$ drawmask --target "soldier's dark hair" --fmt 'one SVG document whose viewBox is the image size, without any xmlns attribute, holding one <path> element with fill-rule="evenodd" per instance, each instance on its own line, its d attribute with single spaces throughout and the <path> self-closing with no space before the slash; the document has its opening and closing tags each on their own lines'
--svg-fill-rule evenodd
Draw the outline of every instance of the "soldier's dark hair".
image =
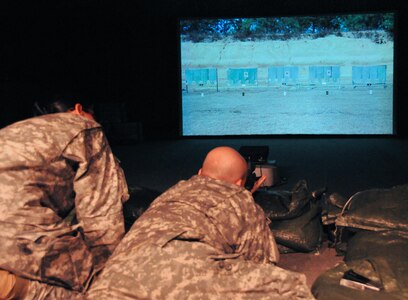
<svg viewBox="0 0 408 300">
<path fill-rule="evenodd" d="M 36 101 L 33 106 L 33 112 L 34 116 L 54 113 L 65 112 L 71 109 L 74 109 L 76 103 L 81 103 L 85 112 L 93 113 L 93 106 L 83 99 L 82 99 L 70 94 L 60 94 L 62 95 L 57 95 L 51 98 L 51 100 L 40 103 L 41 102 Z"/>
</svg>

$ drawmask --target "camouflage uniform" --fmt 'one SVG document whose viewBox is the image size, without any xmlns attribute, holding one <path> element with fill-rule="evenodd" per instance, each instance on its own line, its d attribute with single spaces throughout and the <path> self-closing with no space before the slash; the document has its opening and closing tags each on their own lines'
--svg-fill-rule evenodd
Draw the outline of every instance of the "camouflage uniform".
<svg viewBox="0 0 408 300">
<path fill-rule="evenodd" d="M 94 121 L 69 113 L 59 113 L 46 115 L 18 122 L 0 130 L 0 268 L 34 281 L 30 284 L 28 298 L 40 299 L 42 294 L 52 298 L 53 285 L 68 289 L 55 288 L 55 297 L 63 298 L 64 289 L 68 294 L 72 291 L 84 292 L 93 274 L 102 268 L 105 262 L 124 234 L 124 223 L 121 203 L 128 198 L 128 191 L 123 172 L 113 155 L 100 125 Z M 71 222 L 73 214 L 77 222 Z"/>
<path fill-rule="evenodd" d="M 256 205 L 250 192 L 236 185 L 202 176 L 197 175 L 186 181 L 181 181 L 156 199 L 145 213 L 137 220 L 108 261 L 103 271 L 96 278 L 87 295 L 88 299 L 274 299 L 313 299 L 304 275 L 284 270 L 274 265 L 278 261 L 279 255 L 275 241 L 269 228 L 269 221 L 260 207 Z"/>
</svg>

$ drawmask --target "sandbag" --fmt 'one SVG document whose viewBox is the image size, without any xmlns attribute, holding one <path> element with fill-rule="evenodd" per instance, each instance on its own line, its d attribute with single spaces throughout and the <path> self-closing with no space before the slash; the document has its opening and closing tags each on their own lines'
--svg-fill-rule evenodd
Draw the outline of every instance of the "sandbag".
<svg viewBox="0 0 408 300">
<path fill-rule="evenodd" d="M 347 246 L 347 251 L 344 259 L 344 263 L 321 275 L 317 278 L 312 287 L 312 292 L 317 299 L 326 299 L 330 295 L 329 299 L 408 299 L 408 257 L 406 253 L 408 252 L 408 239 L 400 236 L 392 231 L 374 232 L 376 231 L 358 231 L 349 240 Z M 363 292 L 346 287 L 340 286 L 340 280 L 344 272 L 351 269 L 358 274 L 378 283 L 382 286 L 383 290 L 379 292 L 367 290 Z"/>
<path fill-rule="evenodd" d="M 380 291 L 365 290 L 363 291 L 340 285 L 340 281 L 344 274 L 346 272 L 351 269 L 358 269 L 359 266 L 367 264 L 367 262 L 363 260 L 359 260 L 348 263 L 342 262 L 335 267 L 319 275 L 313 284 L 311 290 L 315 298 L 325 300 L 329 299 L 332 300 L 348 300 L 352 299 L 365 300 L 398 300 L 407 299 L 403 293 L 397 292 L 388 292 L 384 290 Z"/>
<path fill-rule="evenodd" d="M 321 217 L 322 221 L 323 229 L 327 238 L 329 242 L 329 246 L 337 244 L 337 249 L 339 254 L 341 254 L 340 247 L 338 243 L 336 238 L 337 234 L 337 229 L 335 223 L 337 219 L 342 213 L 344 206 L 347 202 L 346 198 L 337 193 L 328 194 L 324 193 L 320 199 L 320 203 L 322 208 Z"/>
<path fill-rule="evenodd" d="M 340 216 L 343 210 L 344 206 L 347 202 L 347 199 L 345 198 L 341 195 L 337 193 L 333 193 L 329 195 L 324 194 L 321 200 L 322 208 L 322 221 L 323 225 L 330 225 L 335 224 L 336 219 Z"/>
<path fill-rule="evenodd" d="M 284 246 L 279 248 L 280 253 L 301 252 L 310 252 L 319 248 L 321 244 L 323 235 L 323 230 L 320 218 L 321 207 L 315 203 L 309 202 L 303 214 L 295 218 L 284 220 L 276 220 L 271 222 L 270 227 L 278 244 Z"/>
<path fill-rule="evenodd" d="M 406 236 L 408 232 L 408 203 L 408 185 L 402 185 L 387 189 L 373 189 L 359 192 L 353 195 L 347 202 L 341 215 L 336 218 L 336 227 L 345 227 L 356 230 L 368 230 L 375 231 L 392 230 Z"/>
<path fill-rule="evenodd" d="M 285 246 L 281 244 L 277 243 L 277 245 L 279 253 L 283 254 L 296 253 L 300 251 L 298 251 L 293 249 Z"/>
<path fill-rule="evenodd" d="M 254 194 L 255 202 L 261 206 L 265 212 L 266 216 L 272 221 L 270 227 L 277 242 L 280 253 L 303 252 L 308 252 L 316 250 L 321 244 L 323 232 L 321 221 L 321 206 L 312 195 L 308 188 L 306 180 L 299 180 L 291 191 L 260 191 Z"/>
<path fill-rule="evenodd" d="M 268 190 L 255 192 L 254 196 L 255 202 L 261 206 L 265 212 L 266 216 L 271 220 L 280 220 L 294 218 L 299 216 L 303 214 L 312 198 L 311 194 L 308 189 L 307 184 L 305 180 L 301 180 L 293 187 L 292 191 L 270 191 Z"/>
<path fill-rule="evenodd" d="M 375 266 L 375 271 L 381 279 L 386 291 L 391 292 L 401 292 L 405 290 L 407 299 L 408 297 L 408 239 L 401 236 L 392 231 L 377 232 L 367 231 L 362 231 L 357 233 L 348 241 L 347 250 L 344 260 L 347 262 L 365 259 L 370 260 Z"/>
<path fill-rule="evenodd" d="M 406 218 L 408 211 L 408 185 L 402 185 L 387 189 L 372 189 L 356 193 L 348 200 L 335 220 L 338 236 L 337 251 L 341 250 L 345 256 L 343 263 L 319 276 L 312 286 L 312 293 L 318 299 L 408 299 L 408 260 L 407 256 L 408 246 L 408 222 Z M 365 290 L 361 291 L 339 285 L 344 272 L 351 269 L 356 273 L 382 285 L 382 291 Z"/>
<path fill-rule="evenodd" d="M 408 273 L 408 239 L 400 236 L 392 231 L 375 232 L 371 231 L 359 231 L 349 241 L 348 246 L 348 250 L 345 257 L 346 262 L 367 257 L 386 257 L 390 262 L 394 262 L 396 266 L 407 265 L 406 270 Z M 408 277 L 406 281 L 408 285 Z"/>
</svg>

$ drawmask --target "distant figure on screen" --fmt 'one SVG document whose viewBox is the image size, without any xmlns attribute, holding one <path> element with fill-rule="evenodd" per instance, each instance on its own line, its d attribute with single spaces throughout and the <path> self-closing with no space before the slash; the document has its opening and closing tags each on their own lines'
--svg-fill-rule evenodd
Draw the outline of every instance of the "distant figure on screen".
<svg viewBox="0 0 408 300">
<path fill-rule="evenodd" d="M 247 163 L 237 151 L 228 147 L 217 147 L 208 153 L 198 174 L 185 181 L 181 181 L 154 200 L 148 209 L 134 224 L 108 261 L 105 268 L 95 280 L 87 294 L 87 299 L 256 299 L 313 299 L 304 275 L 284 270 L 275 265 L 279 258 L 279 253 L 267 219 L 263 211 L 254 201 L 251 192 L 244 188 L 247 172 Z"/>
<path fill-rule="evenodd" d="M 124 234 L 124 224 L 122 208 L 122 202 L 128 198 L 128 191 L 123 172 L 112 152 L 100 125 L 93 119 L 93 115 L 79 104 L 68 99 L 60 99 L 45 106 L 35 105 L 36 113 L 43 115 L 18 122 L 0 130 L 0 299 L 72 299 L 81 298 L 88 286 L 94 274 L 100 270 Z"/>
</svg>

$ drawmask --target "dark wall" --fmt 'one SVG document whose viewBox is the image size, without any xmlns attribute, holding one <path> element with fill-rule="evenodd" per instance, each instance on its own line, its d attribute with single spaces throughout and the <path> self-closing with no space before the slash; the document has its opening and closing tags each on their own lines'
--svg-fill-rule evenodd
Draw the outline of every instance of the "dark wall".
<svg viewBox="0 0 408 300">
<path fill-rule="evenodd" d="M 112 102 L 127 102 L 129 119 L 143 122 L 145 138 L 177 137 L 179 125 L 178 32 L 178 17 L 258 16 L 262 15 L 340 13 L 393 10 L 399 12 L 396 52 L 397 61 L 396 66 L 396 111 L 400 136 L 408 136 L 407 103 L 407 76 L 403 66 L 408 64 L 405 52 L 406 43 L 403 38 L 408 16 L 405 1 L 377 0 L 342 1 L 338 0 L 314 1 L 209 0 L 205 1 L 187 0 L 100 1 L 73 0 L 55 1 L 3 1 L 0 5 L 0 27 L 2 39 L 0 45 L 0 96 L 5 109 L 0 110 L 0 127 L 31 115 L 32 102 L 48 99 L 57 93 L 66 92 L 76 93 L 81 97 L 97 103 Z"/>
</svg>

